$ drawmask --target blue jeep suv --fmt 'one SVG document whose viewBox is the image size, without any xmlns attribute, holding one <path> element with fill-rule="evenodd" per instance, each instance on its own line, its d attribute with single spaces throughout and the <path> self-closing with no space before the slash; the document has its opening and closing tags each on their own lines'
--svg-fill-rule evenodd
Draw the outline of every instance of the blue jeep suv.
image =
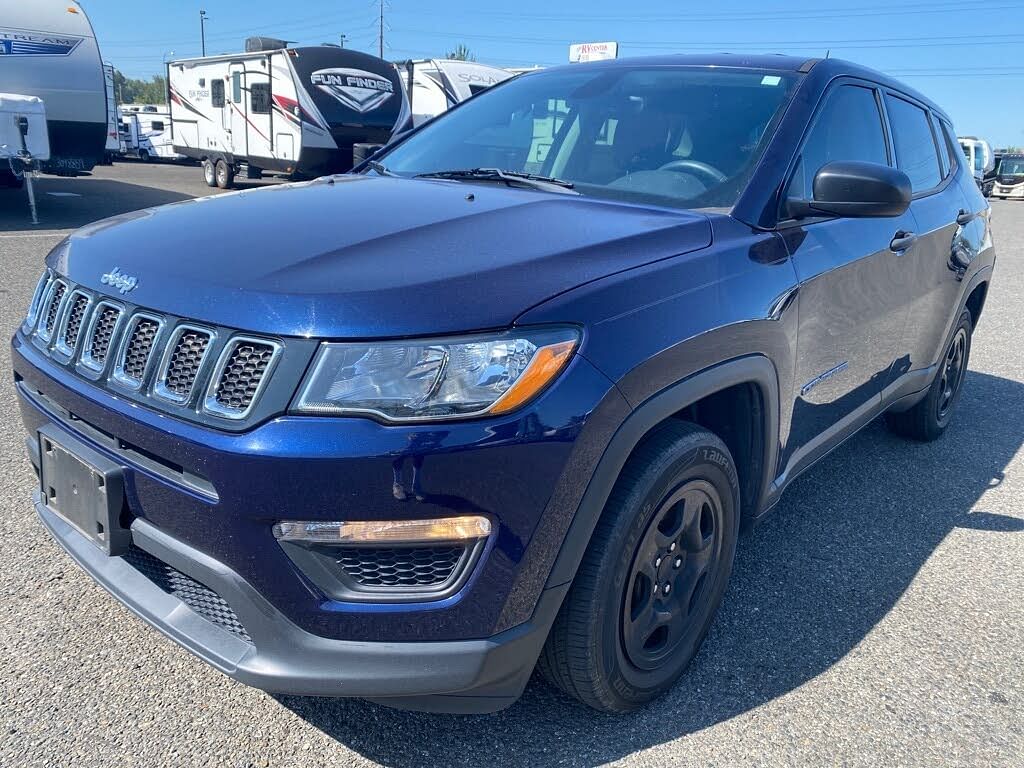
<svg viewBox="0 0 1024 768">
<path fill-rule="evenodd" d="M 988 208 L 960 154 L 949 117 L 929 100 L 888 77 L 843 61 L 718 55 L 645 58 L 564 67 L 517 76 L 392 142 L 354 173 L 141 210 L 84 227 L 53 249 L 23 325 L 13 338 L 13 366 L 31 461 L 39 477 L 34 509 L 54 537 L 90 575 L 141 618 L 230 677 L 272 692 L 366 698 L 400 707 L 454 712 L 495 711 L 516 701 L 536 665 L 562 690 L 598 710 L 623 711 L 642 705 L 673 686 L 701 645 L 727 587 L 739 530 L 768 513 L 792 479 L 882 413 L 894 431 L 920 441 L 939 438 L 953 415 L 994 263 Z"/>
</svg>

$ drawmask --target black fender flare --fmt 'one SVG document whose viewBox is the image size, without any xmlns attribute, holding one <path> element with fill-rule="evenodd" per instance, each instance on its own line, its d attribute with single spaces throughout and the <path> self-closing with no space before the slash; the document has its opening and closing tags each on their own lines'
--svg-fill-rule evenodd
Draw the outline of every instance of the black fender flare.
<svg viewBox="0 0 1024 768">
<path fill-rule="evenodd" d="M 574 577 L 616 481 L 633 450 L 652 429 L 675 413 L 707 396 L 736 385 L 754 383 L 760 391 L 764 413 L 762 478 L 759 487 L 759 497 L 754 507 L 757 512 L 766 499 L 777 468 L 779 437 L 779 386 L 776 368 L 769 358 L 759 353 L 720 363 L 692 375 L 660 391 L 636 407 L 617 429 L 597 464 L 564 539 L 545 586 L 549 588 L 570 582 Z"/>
</svg>

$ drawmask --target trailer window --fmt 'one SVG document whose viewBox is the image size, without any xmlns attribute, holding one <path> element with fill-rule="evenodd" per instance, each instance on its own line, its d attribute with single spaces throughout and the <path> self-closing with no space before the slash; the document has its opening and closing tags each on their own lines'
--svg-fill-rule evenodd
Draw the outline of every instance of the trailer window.
<svg viewBox="0 0 1024 768">
<path fill-rule="evenodd" d="M 250 100 L 252 113 L 257 114 L 269 114 L 271 110 L 270 105 L 270 86 L 269 82 L 263 82 L 261 83 L 253 83 L 250 87 Z"/>
<path fill-rule="evenodd" d="M 241 72 L 234 72 L 232 75 L 232 101 L 237 104 L 241 102 L 242 98 L 241 93 L 242 93 L 241 82 Z"/>
<path fill-rule="evenodd" d="M 165 129 L 165 125 L 163 121 L 159 121 L 153 120 L 155 121 L 151 121 L 151 130 L 156 131 L 162 131 Z"/>
<path fill-rule="evenodd" d="M 223 108 L 225 104 L 225 90 L 223 80 L 218 78 L 213 80 L 211 84 L 211 94 L 212 106 L 215 108 Z"/>
</svg>

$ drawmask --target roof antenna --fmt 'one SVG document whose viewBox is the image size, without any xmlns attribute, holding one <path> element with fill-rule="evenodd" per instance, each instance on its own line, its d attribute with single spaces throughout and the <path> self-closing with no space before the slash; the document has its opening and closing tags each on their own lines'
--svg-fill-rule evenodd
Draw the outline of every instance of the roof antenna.
<svg viewBox="0 0 1024 768">
<path fill-rule="evenodd" d="M 830 56 L 830 49 L 827 49 L 826 56 L 825 58 L 828 59 Z"/>
</svg>

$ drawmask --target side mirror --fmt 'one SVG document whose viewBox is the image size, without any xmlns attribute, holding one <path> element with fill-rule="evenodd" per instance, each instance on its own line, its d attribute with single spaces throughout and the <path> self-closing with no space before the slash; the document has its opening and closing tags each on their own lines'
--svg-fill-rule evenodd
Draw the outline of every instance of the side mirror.
<svg viewBox="0 0 1024 768">
<path fill-rule="evenodd" d="M 855 161 L 835 161 L 822 166 L 813 179 L 813 200 L 788 200 L 786 204 L 787 214 L 795 218 L 805 218 L 822 214 L 853 218 L 868 217 L 894 217 L 902 215 L 909 207 L 912 197 L 912 189 L 909 177 L 903 172 L 885 165 Z"/>
</svg>

